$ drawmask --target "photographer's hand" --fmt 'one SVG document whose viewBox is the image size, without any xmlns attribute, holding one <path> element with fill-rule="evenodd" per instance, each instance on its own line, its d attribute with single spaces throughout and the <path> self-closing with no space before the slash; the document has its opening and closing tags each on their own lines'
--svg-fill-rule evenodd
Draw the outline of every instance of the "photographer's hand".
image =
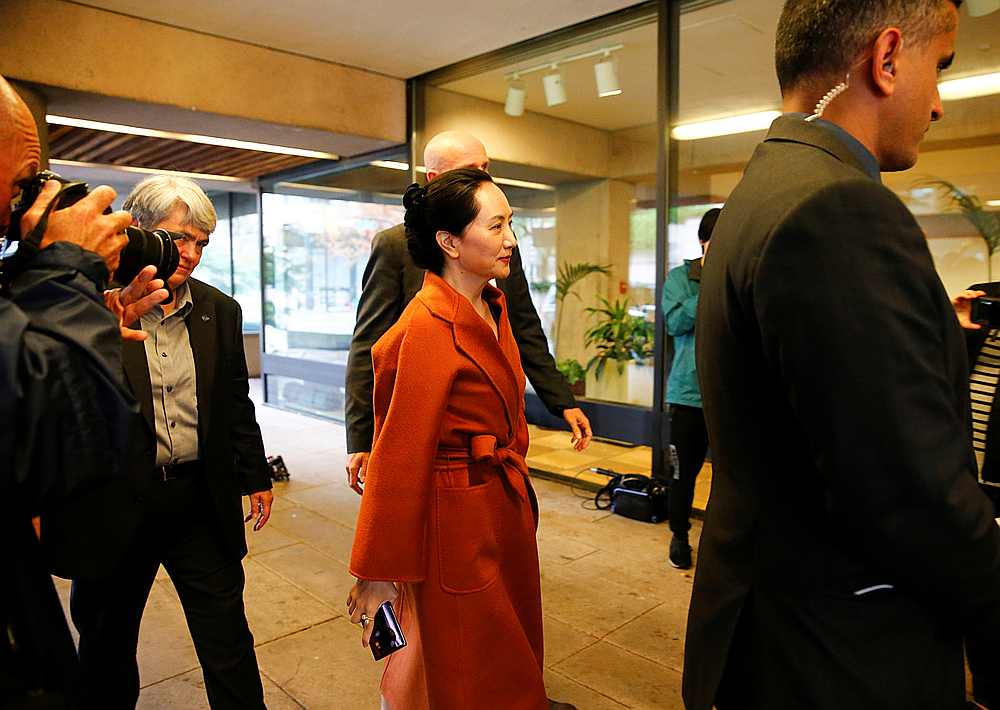
<svg viewBox="0 0 1000 710">
<path fill-rule="evenodd" d="M 973 291 L 967 290 L 959 293 L 952 298 L 952 304 L 961 327 L 967 330 L 979 330 L 981 326 L 971 320 L 972 301 L 987 294 L 982 291 Z"/>
<path fill-rule="evenodd" d="M 162 279 L 154 279 L 156 267 L 151 264 L 142 269 L 133 281 L 124 288 L 104 291 L 105 304 L 118 319 L 122 338 L 126 340 L 144 341 L 148 335 L 143 331 L 126 327 L 136 322 L 154 307 L 168 298 L 169 293 L 164 287 Z"/>
<path fill-rule="evenodd" d="M 57 241 L 64 241 L 76 244 L 82 248 L 94 252 L 104 260 L 111 274 L 117 268 L 120 252 L 128 242 L 124 230 L 132 221 L 129 212 L 119 211 L 104 216 L 103 211 L 113 202 L 116 194 L 112 187 L 100 186 L 75 204 L 64 209 L 54 210 L 49 213 L 47 226 L 40 247 L 44 248 Z M 61 186 L 58 181 L 48 181 L 35 202 L 21 220 L 21 234 L 29 234 L 40 220 L 45 210 L 58 193 Z"/>
</svg>

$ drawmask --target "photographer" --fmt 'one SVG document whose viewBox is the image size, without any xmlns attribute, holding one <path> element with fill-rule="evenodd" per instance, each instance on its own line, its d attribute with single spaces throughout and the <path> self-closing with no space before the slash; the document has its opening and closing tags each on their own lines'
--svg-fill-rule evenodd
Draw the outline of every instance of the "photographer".
<svg viewBox="0 0 1000 710">
<path fill-rule="evenodd" d="M 996 365 L 1000 360 L 1000 327 L 991 319 L 985 322 L 973 321 L 972 303 L 984 295 L 990 299 L 1000 298 L 1000 282 L 990 282 L 971 286 L 953 298 L 952 303 L 965 334 L 968 354 L 969 381 L 973 435 L 972 443 L 978 469 L 978 478 L 983 491 L 994 503 L 996 515 L 1000 515 L 1000 440 L 992 415 L 997 409 L 997 396 L 1000 390 Z M 1000 708 L 1000 679 L 996 671 L 1000 656 L 990 643 L 970 634 L 966 639 L 966 654 L 972 677 L 974 699 L 983 707 Z"/>
<path fill-rule="evenodd" d="M 75 673 L 76 659 L 74 646 L 44 558 L 45 521 L 49 510 L 117 471 L 135 407 L 121 379 L 120 334 L 141 339 L 136 331 L 122 330 L 122 319 L 140 314 L 167 295 L 147 269 L 126 289 L 101 293 L 126 241 L 123 231 L 131 219 L 126 212 L 103 214 L 116 195 L 110 188 L 100 188 L 65 210 L 48 209 L 60 190 L 59 182 L 49 182 L 17 225 L 22 233 L 40 232 L 37 253 L 20 255 L 16 272 L 4 271 L 5 289 L 0 301 L 0 449 L 3 459 L 0 489 L 9 511 L 0 520 L 0 534 L 5 543 L 7 571 L 0 586 L 0 707 L 61 707 Z M 33 117 L 9 84 L 0 76 L 0 234 L 8 234 L 12 221 L 10 204 L 39 169 L 40 147 Z"/>
</svg>

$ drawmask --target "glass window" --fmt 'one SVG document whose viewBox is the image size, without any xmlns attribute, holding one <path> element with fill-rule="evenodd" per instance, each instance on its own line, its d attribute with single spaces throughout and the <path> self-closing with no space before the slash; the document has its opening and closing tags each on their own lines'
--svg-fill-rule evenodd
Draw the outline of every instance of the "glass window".
<svg viewBox="0 0 1000 710">
<path fill-rule="evenodd" d="M 363 195 L 337 191 L 338 198 L 313 195 L 266 193 L 262 196 L 263 216 L 265 353 L 326 364 L 321 382 L 291 379 L 268 376 L 268 402 L 342 419 L 345 366 L 353 332 L 363 273 L 371 250 L 371 241 L 376 234 L 401 222 L 404 215 L 400 196 L 393 197 L 391 203 L 372 201 Z"/>
<path fill-rule="evenodd" d="M 256 195 L 233 193 L 231 197 L 232 211 L 230 222 L 232 239 L 233 281 L 232 295 L 240 303 L 243 313 L 243 327 L 245 332 L 257 332 L 260 328 L 261 320 L 260 237 Z"/>
<path fill-rule="evenodd" d="M 217 227 L 210 237 L 209 244 L 203 251 L 202 257 L 194 275 L 197 279 L 214 286 L 226 294 L 232 294 L 232 273 L 231 264 L 232 254 L 230 232 L 229 193 L 210 193 L 209 196 L 217 214 Z"/>
</svg>

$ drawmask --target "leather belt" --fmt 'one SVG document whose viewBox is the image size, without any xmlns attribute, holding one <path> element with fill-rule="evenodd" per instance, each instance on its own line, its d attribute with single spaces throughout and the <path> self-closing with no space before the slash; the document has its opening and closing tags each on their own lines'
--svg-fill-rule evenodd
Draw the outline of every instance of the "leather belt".
<svg viewBox="0 0 1000 710">
<path fill-rule="evenodd" d="M 201 462 L 197 460 L 193 461 L 157 466 L 154 468 L 156 480 L 164 482 L 184 478 L 199 473 L 202 469 Z"/>
</svg>

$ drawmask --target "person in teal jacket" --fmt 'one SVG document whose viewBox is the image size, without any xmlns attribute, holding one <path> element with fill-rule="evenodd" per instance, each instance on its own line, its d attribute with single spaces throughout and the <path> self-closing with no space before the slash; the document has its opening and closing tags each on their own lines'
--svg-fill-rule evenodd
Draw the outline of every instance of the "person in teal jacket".
<svg viewBox="0 0 1000 710">
<path fill-rule="evenodd" d="M 677 455 L 671 483 L 669 521 L 672 536 L 668 558 L 671 565 L 679 569 L 690 569 L 692 560 L 688 534 L 691 526 L 689 522 L 696 478 L 704 463 L 708 447 L 708 435 L 703 413 L 695 356 L 695 325 L 702 267 L 714 227 L 721 209 L 714 208 L 705 213 L 699 225 L 698 234 L 703 253 L 702 257 L 687 261 L 669 272 L 663 291 L 662 304 L 667 334 L 674 339 L 674 355 L 667 383 L 666 401 L 669 406 L 671 440 Z"/>
</svg>

